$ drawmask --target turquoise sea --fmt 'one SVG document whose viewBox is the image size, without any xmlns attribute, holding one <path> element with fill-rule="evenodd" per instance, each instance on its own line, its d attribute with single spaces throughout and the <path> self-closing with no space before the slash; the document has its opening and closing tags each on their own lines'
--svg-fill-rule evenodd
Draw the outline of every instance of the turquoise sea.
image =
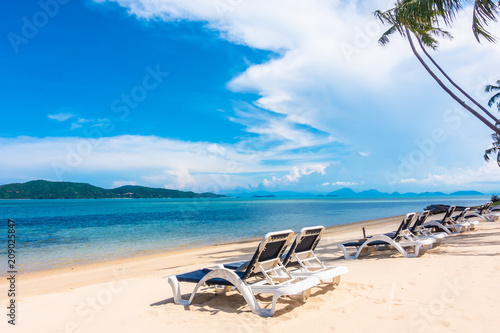
<svg viewBox="0 0 500 333">
<path fill-rule="evenodd" d="M 6 272 L 8 219 L 16 221 L 16 236 L 17 268 L 19 272 L 42 270 L 80 263 L 87 263 L 188 247 L 194 247 L 259 237 L 270 231 L 284 229 L 298 230 L 304 226 L 323 225 L 327 227 L 421 211 L 428 204 L 452 204 L 460 206 L 480 205 L 489 200 L 489 196 L 380 199 L 354 199 L 320 198 L 295 199 L 267 198 L 243 199 L 238 198 L 204 199 L 138 199 L 64 200 L 0 200 L 0 227 L 2 272 Z"/>
</svg>

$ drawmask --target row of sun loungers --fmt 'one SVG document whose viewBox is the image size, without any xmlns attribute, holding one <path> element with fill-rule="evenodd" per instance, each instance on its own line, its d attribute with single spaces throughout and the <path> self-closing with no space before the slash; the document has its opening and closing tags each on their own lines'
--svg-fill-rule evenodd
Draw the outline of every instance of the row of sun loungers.
<svg viewBox="0 0 500 333">
<path fill-rule="evenodd" d="M 321 226 L 302 228 L 296 237 L 291 229 L 266 234 L 258 246 L 250 261 L 223 264 L 213 268 L 201 269 L 182 274 L 169 276 L 168 281 L 172 289 L 175 304 L 189 306 L 200 287 L 205 286 L 214 288 L 216 292 L 223 293 L 236 290 L 242 295 L 253 313 L 261 316 L 268 317 L 274 314 L 277 302 L 280 297 L 298 298 L 304 300 L 309 297 L 311 288 L 323 283 L 327 283 L 337 286 L 342 275 L 349 271 L 345 266 L 327 266 L 317 256 L 314 251 L 320 240 L 325 228 Z M 410 213 L 406 215 L 396 231 L 384 234 L 371 236 L 355 241 L 337 245 L 346 259 L 356 259 L 361 255 L 372 253 L 379 250 L 395 249 L 404 256 L 408 258 L 416 257 L 428 250 L 439 245 L 444 237 L 468 231 L 474 230 L 479 221 L 469 221 L 470 218 L 480 218 L 484 221 L 492 221 L 500 217 L 500 211 L 491 211 L 491 201 L 477 211 L 471 213 L 468 207 L 454 217 L 455 206 L 450 206 L 441 220 L 427 221 L 431 212 L 425 210 L 415 219 L 417 213 Z M 257 294 L 272 294 L 271 308 L 261 308 L 255 296 Z M 180 282 L 196 284 L 188 299 L 181 298 Z M 355 253 L 348 253 L 350 248 L 354 248 Z"/>
<path fill-rule="evenodd" d="M 475 212 L 472 212 L 465 217 L 477 217 L 481 219 L 482 221 L 487 222 L 492 222 L 498 219 L 500 219 L 500 211 L 499 209 L 495 210 L 492 209 L 492 202 L 490 201 L 482 207 L 482 208 Z"/>
</svg>

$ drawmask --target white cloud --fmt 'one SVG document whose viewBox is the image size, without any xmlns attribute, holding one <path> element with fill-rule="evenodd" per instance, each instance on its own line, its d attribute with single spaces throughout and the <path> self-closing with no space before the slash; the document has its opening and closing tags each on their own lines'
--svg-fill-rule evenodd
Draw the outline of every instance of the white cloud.
<svg viewBox="0 0 500 333">
<path fill-rule="evenodd" d="M 416 179 L 412 178 L 405 178 L 407 179 L 403 179 L 399 180 L 399 183 L 403 184 L 412 183 L 416 183 L 417 181 Z"/>
<path fill-rule="evenodd" d="M 332 182 L 332 185 L 345 186 L 351 186 L 358 185 L 360 184 L 356 182 L 342 181 L 335 181 L 337 182 Z"/>
<path fill-rule="evenodd" d="M 78 123 L 72 123 L 70 129 L 70 130 L 74 130 L 80 128 L 82 128 L 82 125 Z"/>
<path fill-rule="evenodd" d="M 321 186 L 330 186 L 328 185 L 335 186 L 350 186 L 359 185 L 359 183 L 355 182 L 341 181 L 338 181 L 334 182 L 326 182 L 321 184 Z"/>
<path fill-rule="evenodd" d="M 267 178 L 262 181 L 262 185 L 266 187 L 288 186 L 293 183 L 297 183 L 304 176 L 309 175 L 313 173 L 318 173 L 322 175 L 325 175 L 325 170 L 328 165 L 317 164 L 313 165 L 305 165 L 300 168 L 296 167 L 293 167 L 289 174 L 279 178 L 274 175 L 269 181 Z"/>
<path fill-rule="evenodd" d="M 434 186 L 452 185 L 455 186 L 480 186 L 481 184 L 488 183 L 494 184 L 500 182 L 500 169 L 495 162 L 490 162 L 488 163 L 484 162 L 482 166 L 476 169 L 470 168 L 454 168 L 448 171 L 444 174 L 429 174 L 427 178 L 422 180 L 422 183 Z"/>
<path fill-rule="evenodd" d="M 62 112 L 54 114 L 48 114 L 48 118 L 61 122 L 64 122 L 70 119 L 73 119 L 70 129 L 71 130 L 82 128 L 85 124 L 91 127 L 100 127 L 109 125 L 111 121 L 110 119 L 104 118 L 93 119 L 89 119 L 78 117 L 75 114 L 67 112 Z"/>
<path fill-rule="evenodd" d="M 112 188 L 116 188 L 121 187 L 127 185 L 137 185 L 139 184 L 135 181 L 114 181 L 111 186 Z"/>
<path fill-rule="evenodd" d="M 86 123 L 86 126 L 95 127 L 101 127 L 108 126 L 111 124 L 111 120 L 106 118 L 90 119 L 82 118 L 78 118 L 77 121 L 72 123 L 71 126 L 71 130 L 77 129 L 78 128 L 82 128 Z"/>
<path fill-rule="evenodd" d="M 49 113 L 48 118 L 62 122 L 63 122 L 71 118 L 75 117 L 75 115 L 70 113 L 59 113 L 55 114 L 50 114 Z"/>
<path fill-rule="evenodd" d="M 184 168 L 179 167 L 175 170 L 169 170 L 165 172 L 175 180 L 174 183 L 165 185 L 165 187 L 170 188 L 185 189 L 196 188 L 197 183 L 196 182 L 195 178 L 190 174 L 188 169 L 184 167 Z"/>
</svg>

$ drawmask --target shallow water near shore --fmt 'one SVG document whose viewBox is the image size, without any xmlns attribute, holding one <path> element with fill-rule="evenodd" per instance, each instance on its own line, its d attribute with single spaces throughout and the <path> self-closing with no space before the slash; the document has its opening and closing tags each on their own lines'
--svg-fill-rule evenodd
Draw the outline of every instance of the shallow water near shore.
<svg viewBox="0 0 500 333">
<path fill-rule="evenodd" d="M 284 229 L 298 230 L 304 226 L 321 225 L 327 227 L 421 211 L 429 204 L 451 204 L 459 206 L 481 205 L 489 200 L 489 196 L 455 197 L 364 199 L 312 198 L 302 199 L 261 198 L 249 199 L 224 198 L 212 199 L 157 199 L 41 200 L 0 200 L 0 234 L 7 238 L 7 219 L 15 219 L 17 263 L 18 272 L 29 272 L 67 266 L 74 264 L 95 262 L 155 252 L 223 243 L 263 236 L 266 232 Z M 0 252 L 5 259 L 7 250 L 5 245 Z"/>
</svg>

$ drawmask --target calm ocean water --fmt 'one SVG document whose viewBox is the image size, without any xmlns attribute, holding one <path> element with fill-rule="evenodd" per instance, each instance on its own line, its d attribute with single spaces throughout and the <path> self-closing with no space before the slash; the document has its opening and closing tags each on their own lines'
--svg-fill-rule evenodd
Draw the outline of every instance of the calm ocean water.
<svg viewBox="0 0 500 333">
<path fill-rule="evenodd" d="M 17 269 L 21 272 L 41 270 L 65 266 L 75 263 L 86 263 L 186 247 L 193 247 L 259 237 L 270 231 L 284 229 L 292 229 L 296 231 L 305 226 L 317 225 L 332 226 L 404 214 L 414 211 L 418 212 L 428 205 L 438 203 L 468 206 L 484 204 L 490 196 L 480 196 L 466 197 L 455 197 L 390 199 L 337 199 L 333 198 L 293 199 L 262 198 L 254 199 L 170 199 L 34 200 L 0 200 L 0 224 L 1 250 L 2 272 L 6 272 L 7 258 L 7 219 L 16 220 L 17 254 Z"/>
</svg>

